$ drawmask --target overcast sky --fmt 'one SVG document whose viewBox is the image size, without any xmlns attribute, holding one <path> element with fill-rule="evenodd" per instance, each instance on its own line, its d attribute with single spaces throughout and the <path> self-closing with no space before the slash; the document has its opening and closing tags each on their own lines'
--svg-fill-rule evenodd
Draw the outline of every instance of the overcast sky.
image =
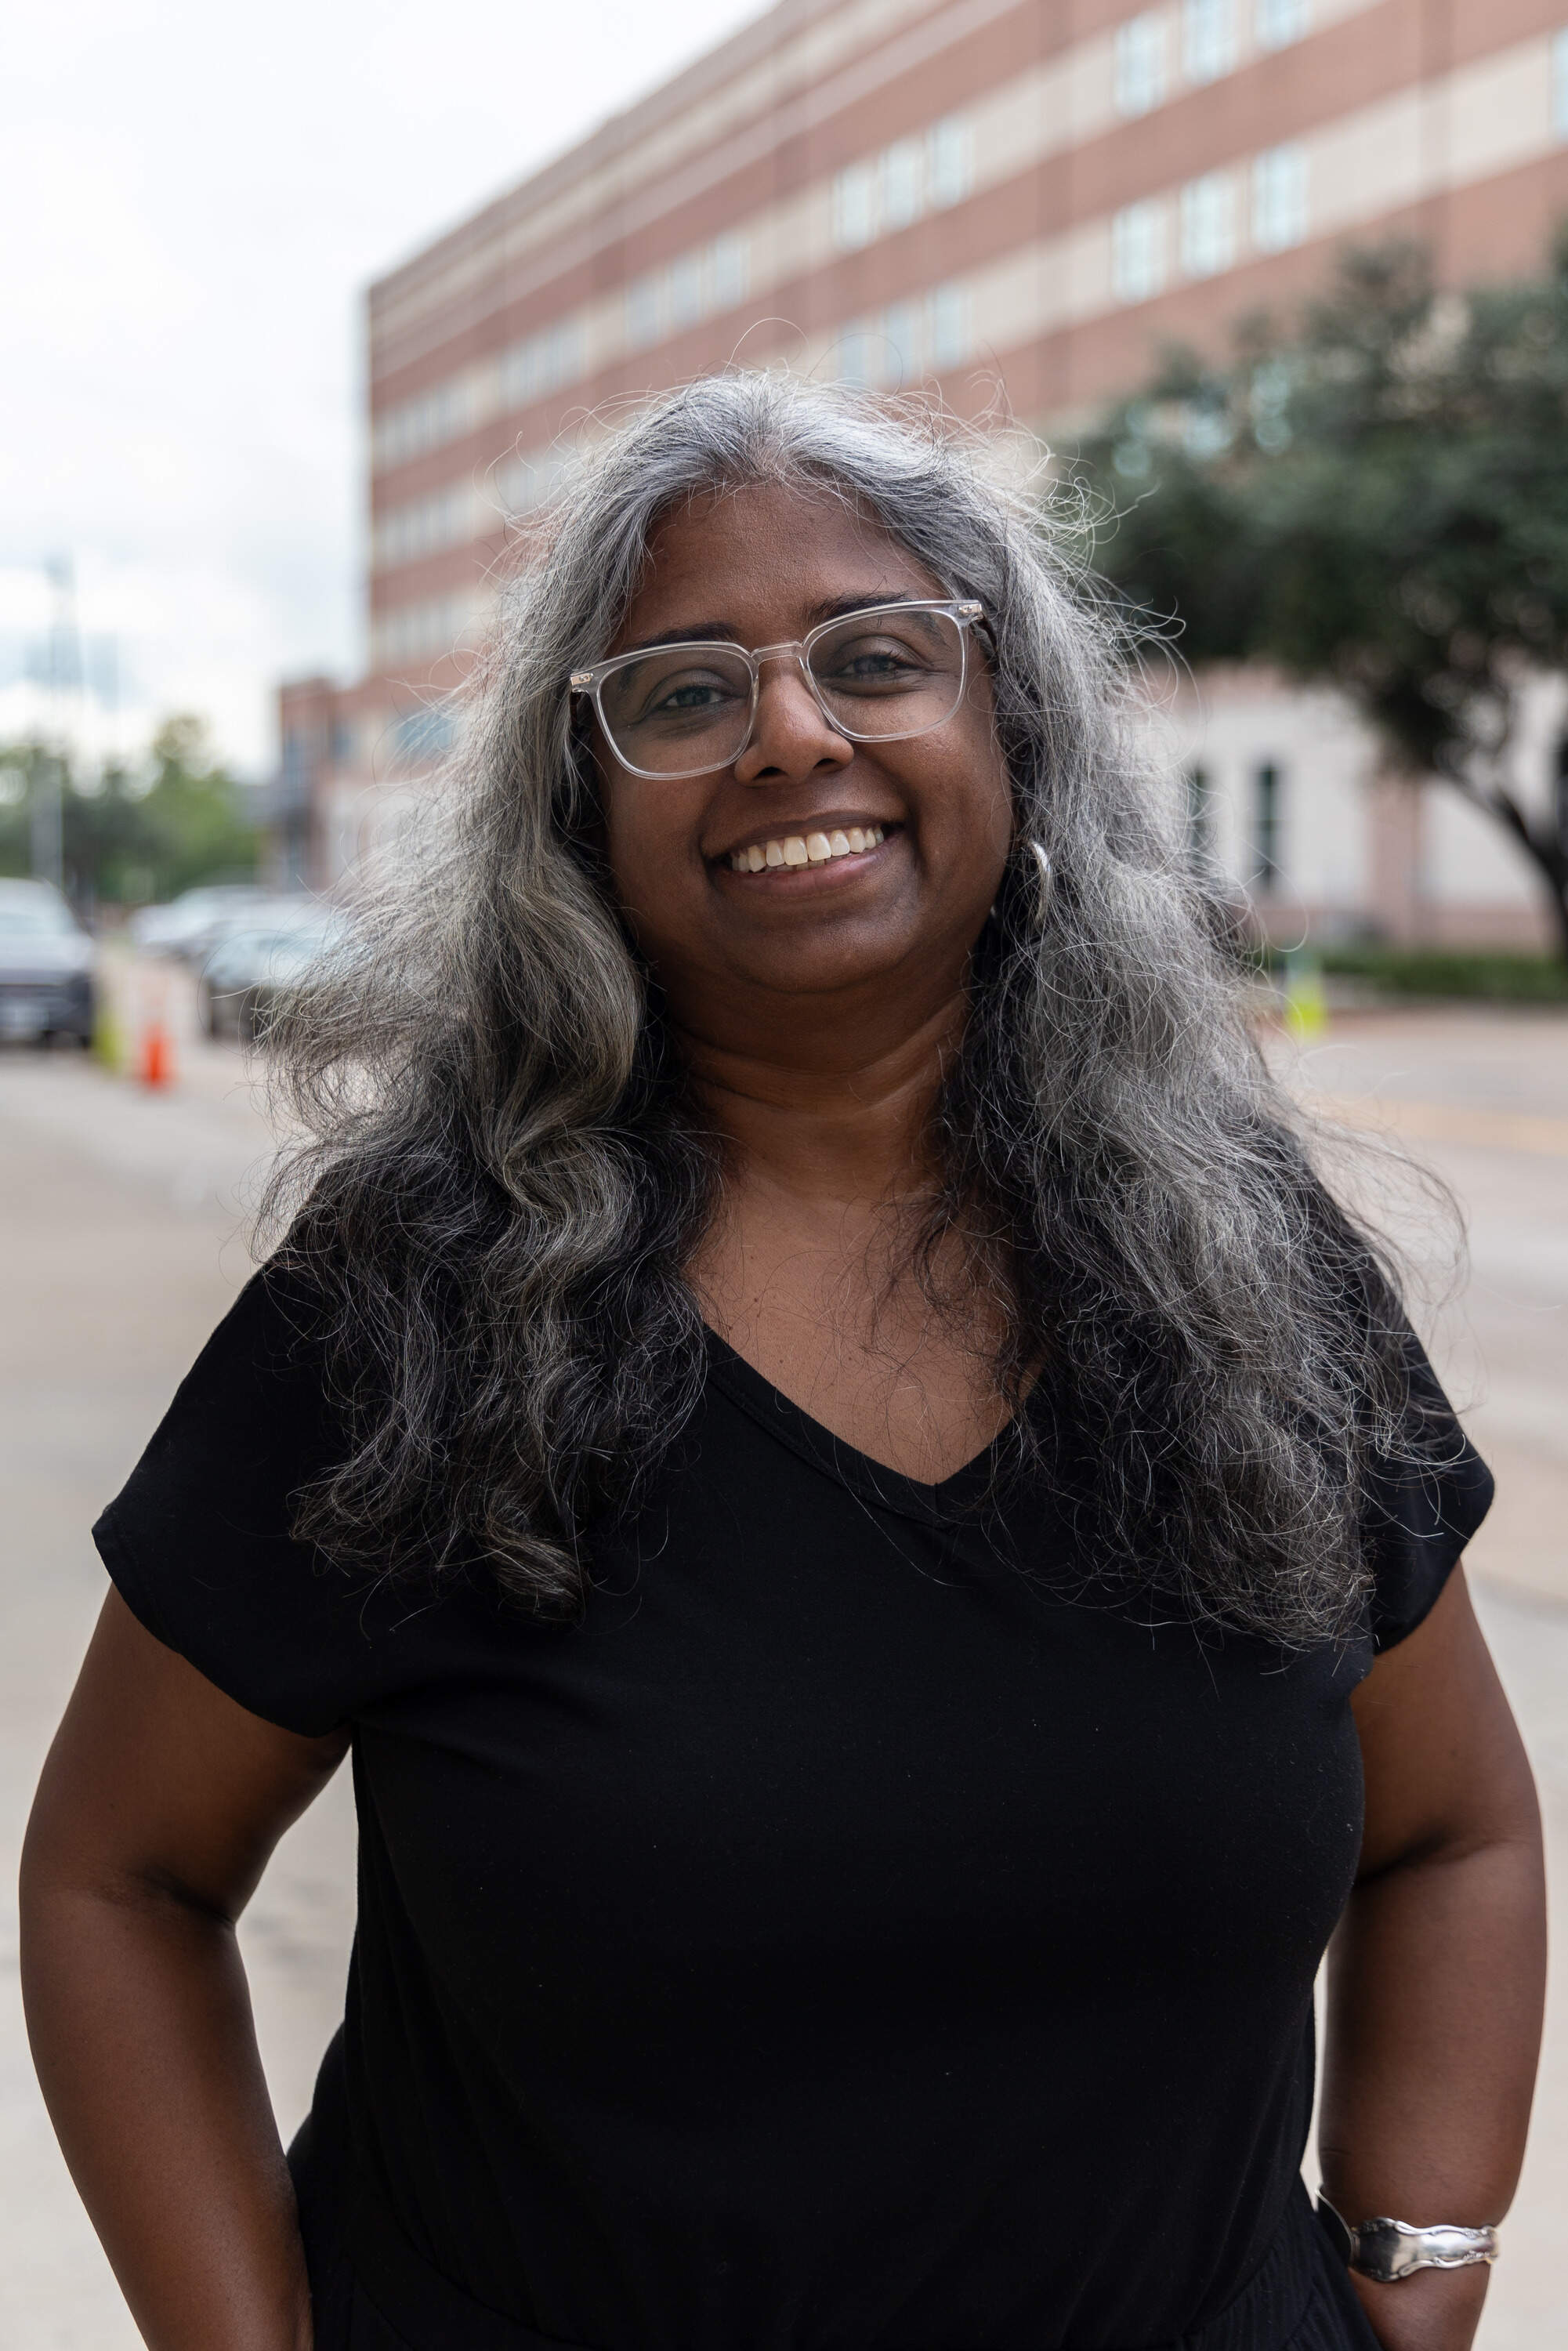
<svg viewBox="0 0 1568 2351">
<path fill-rule="evenodd" d="M 272 760 L 272 688 L 278 674 L 322 668 L 348 675 L 362 660 L 359 575 L 362 477 L 359 294 L 368 281 L 756 13 L 759 0 L 274 0 L 263 10 L 215 8 L 210 0 L 54 0 L 8 20 L 0 117 L 0 739 L 46 716 L 35 674 L 52 608 L 41 565 L 72 559 L 89 686 L 74 722 L 88 740 L 141 742 L 161 714 L 185 708 L 206 716 L 224 751 L 248 773 Z"/>
</svg>

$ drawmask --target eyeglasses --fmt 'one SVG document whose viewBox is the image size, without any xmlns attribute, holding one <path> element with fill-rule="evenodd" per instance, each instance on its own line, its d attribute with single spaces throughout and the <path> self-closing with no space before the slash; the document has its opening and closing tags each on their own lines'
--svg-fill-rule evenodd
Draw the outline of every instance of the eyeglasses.
<svg viewBox="0 0 1568 2351">
<path fill-rule="evenodd" d="M 836 731 L 853 741 L 902 741 L 933 731 L 951 717 L 961 701 L 967 679 L 968 630 L 984 616 L 978 601 L 932 600 L 870 606 L 822 623 L 802 639 L 747 651 L 725 641 L 676 643 L 618 655 L 570 676 L 570 692 L 591 696 L 607 744 L 622 768 L 643 778 L 682 778 L 732 766 L 754 736 L 763 664 L 795 660 L 821 712 Z"/>
</svg>

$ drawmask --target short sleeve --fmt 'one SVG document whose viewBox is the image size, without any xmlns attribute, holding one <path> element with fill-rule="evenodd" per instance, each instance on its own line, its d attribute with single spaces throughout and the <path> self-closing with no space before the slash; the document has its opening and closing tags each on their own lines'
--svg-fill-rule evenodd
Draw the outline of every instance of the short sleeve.
<svg viewBox="0 0 1568 2351">
<path fill-rule="evenodd" d="M 1371 1630 L 1377 1651 L 1395 1646 L 1415 1631 L 1428 1613 L 1490 1505 L 1494 1489 L 1492 1475 L 1469 1442 L 1417 1339 L 1406 1332 L 1407 1397 L 1402 1441 L 1395 1452 L 1374 1459 L 1367 1475 L 1363 1514 L 1364 1555 L 1372 1572 Z"/>
<path fill-rule="evenodd" d="M 299 1493 L 345 1449 L 341 1423 L 329 1404 L 321 1305 L 301 1280 L 273 1262 L 254 1277 L 199 1356 L 122 1491 L 98 1520 L 93 1537 L 116 1587 L 142 1625 L 243 1707 L 285 1729 L 322 1736 L 347 1721 L 376 1686 L 379 1672 L 377 1587 L 360 1573 L 352 1578 L 292 1533 Z"/>
</svg>

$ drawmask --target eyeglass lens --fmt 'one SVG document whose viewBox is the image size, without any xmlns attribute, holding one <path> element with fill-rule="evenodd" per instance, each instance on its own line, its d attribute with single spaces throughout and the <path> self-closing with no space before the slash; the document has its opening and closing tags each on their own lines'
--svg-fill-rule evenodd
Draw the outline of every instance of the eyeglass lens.
<svg viewBox="0 0 1568 2351">
<path fill-rule="evenodd" d="M 821 705 L 839 730 L 853 739 L 903 738 L 930 731 L 953 715 L 961 695 L 965 665 L 962 630 L 952 615 L 936 611 L 885 610 L 873 614 L 852 614 L 817 638 L 808 656 L 811 683 Z M 609 674 L 600 691 L 601 716 L 612 749 L 625 766 L 646 773 L 679 775 L 730 765 L 744 749 L 751 721 L 751 671 L 744 656 L 712 644 L 658 647 Z"/>
</svg>

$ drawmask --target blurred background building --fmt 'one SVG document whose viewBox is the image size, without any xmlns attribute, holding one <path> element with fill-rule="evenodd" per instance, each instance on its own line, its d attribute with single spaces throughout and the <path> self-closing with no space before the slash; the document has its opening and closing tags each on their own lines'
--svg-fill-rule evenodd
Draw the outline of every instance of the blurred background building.
<svg viewBox="0 0 1568 2351">
<path fill-rule="evenodd" d="M 1337 248 L 1404 235 L 1423 240 L 1445 285 L 1534 269 L 1568 204 L 1568 39 L 1560 0 L 1166 0 L 1135 13 L 1112 0 L 1048 9 L 1028 0 L 783 0 L 780 5 L 371 287 L 367 305 L 367 674 L 348 688 L 317 677 L 283 687 L 275 841 L 287 875 L 326 887 L 391 844 L 455 723 L 445 705 L 509 547 L 589 412 L 731 361 L 776 362 L 887 388 L 933 381 L 960 414 L 1004 408 L 1059 446 L 1145 375 L 1164 343 L 1223 350 L 1239 316 L 1291 306 L 1327 279 Z M 1449 794 L 1379 783 L 1374 747 L 1334 700 L 1289 694 L 1249 674 L 1181 696 L 1172 716 L 1194 783 L 1194 819 L 1222 863 L 1282 925 L 1438 942 L 1546 943 L 1538 889 L 1499 831 Z M 1558 689 L 1543 689 L 1519 750 L 1543 794 L 1557 789 Z"/>
</svg>

